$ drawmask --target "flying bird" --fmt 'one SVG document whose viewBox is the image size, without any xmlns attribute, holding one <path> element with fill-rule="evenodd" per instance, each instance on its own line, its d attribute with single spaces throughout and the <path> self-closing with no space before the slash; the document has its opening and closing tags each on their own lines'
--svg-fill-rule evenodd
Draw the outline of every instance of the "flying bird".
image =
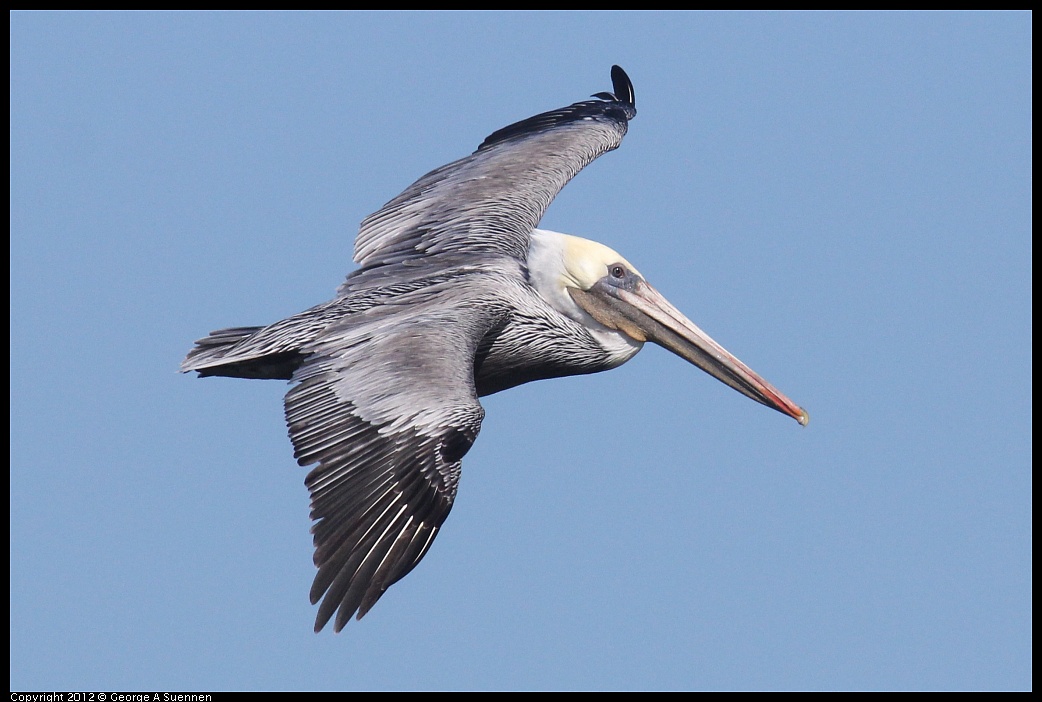
<svg viewBox="0 0 1042 702">
<path fill-rule="evenodd" d="M 609 370 L 631 359 L 648 340 L 661 345 L 750 398 L 806 424 L 807 413 L 709 337 L 658 293 L 630 263 L 610 248 L 590 240 L 537 228 L 546 209 L 565 184 L 595 158 L 618 147 L 636 113 L 633 84 L 620 66 L 611 67 L 612 91 L 517 122 L 489 135 L 472 154 L 429 172 L 361 223 L 352 258 L 360 267 L 348 275 L 333 299 L 271 325 L 221 329 L 196 342 L 180 368 L 206 376 L 292 380 L 283 404 L 296 461 L 312 468 L 304 481 L 310 492 L 317 573 L 309 596 L 318 607 L 315 630 L 319 631 L 335 616 L 335 632 L 366 614 L 389 587 L 410 572 L 425 555 L 454 504 L 463 459 L 477 437 L 484 414 L 479 398 L 531 381 Z"/>
</svg>

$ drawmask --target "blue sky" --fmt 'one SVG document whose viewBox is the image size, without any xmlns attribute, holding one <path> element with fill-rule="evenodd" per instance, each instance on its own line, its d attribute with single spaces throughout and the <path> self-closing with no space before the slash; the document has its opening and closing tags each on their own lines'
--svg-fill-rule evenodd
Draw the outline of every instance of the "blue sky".
<svg viewBox="0 0 1042 702">
<path fill-rule="evenodd" d="M 1031 689 L 1031 672 L 1031 14 L 698 14 L 620 13 L 310 14 L 14 14 L 11 18 L 11 687 L 32 690 L 467 689 Z M 454 510 L 426 559 L 360 622 L 315 636 L 307 493 L 282 422 L 283 382 L 192 378 L 175 372 L 191 341 L 219 327 L 272 322 L 329 298 L 348 270 L 357 223 L 428 170 L 473 151 L 487 134 L 511 122 L 609 89 L 611 64 L 622 64 L 635 83 L 638 113 L 622 146 L 582 172 L 550 207 L 542 226 L 599 240 L 623 254 L 678 308 L 811 413 L 809 428 L 756 404 L 656 346 L 609 374 L 535 383 L 488 398 L 481 436 L 467 458 Z"/>
</svg>

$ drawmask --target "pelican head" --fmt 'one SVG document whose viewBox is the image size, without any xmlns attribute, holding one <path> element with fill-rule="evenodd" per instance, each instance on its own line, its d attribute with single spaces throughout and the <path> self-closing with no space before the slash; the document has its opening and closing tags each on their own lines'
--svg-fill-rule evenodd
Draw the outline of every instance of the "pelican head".
<svg viewBox="0 0 1042 702">
<path fill-rule="evenodd" d="M 646 341 L 652 341 L 678 355 L 749 398 L 794 418 L 803 426 L 810 420 L 807 413 L 711 338 L 656 291 L 632 265 L 612 249 L 599 243 L 573 236 L 538 229 L 533 232 L 528 261 L 530 279 L 541 296 L 560 313 L 585 326 L 620 363 L 635 355 Z"/>
</svg>

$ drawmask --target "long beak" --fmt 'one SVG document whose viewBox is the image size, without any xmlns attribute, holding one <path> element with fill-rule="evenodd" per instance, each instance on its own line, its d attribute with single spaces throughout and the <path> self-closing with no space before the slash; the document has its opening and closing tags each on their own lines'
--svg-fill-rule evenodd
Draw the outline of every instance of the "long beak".
<svg viewBox="0 0 1042 702">
<path fill-rule="evenodd" d="M 573 298 L 604 325 L 621 330 L 638 341 L 650 340 L 673 352 L 749 398 L 794 418 L 805 427 L 810 420 L 805 411 L 716 342 L 686 317 L 645 281 L 641 280 L 629 289 L 598 284 L 585 293 L 572 289 Z"/>
</svg>

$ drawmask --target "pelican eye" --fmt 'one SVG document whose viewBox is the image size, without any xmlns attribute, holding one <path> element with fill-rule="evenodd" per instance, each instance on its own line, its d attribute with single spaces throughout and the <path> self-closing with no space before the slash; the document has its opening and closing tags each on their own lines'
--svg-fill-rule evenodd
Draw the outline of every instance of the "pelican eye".
<svg viewBox="0 0 1042 702">
<path fill-rule="evenodd" d="M 626 277 L 626 271 L 625 267 L 619 264 L 616 264 L 609 267 L 609 274 L 614 278 L 618 279 L 622 279 Z"/>
</svg>

